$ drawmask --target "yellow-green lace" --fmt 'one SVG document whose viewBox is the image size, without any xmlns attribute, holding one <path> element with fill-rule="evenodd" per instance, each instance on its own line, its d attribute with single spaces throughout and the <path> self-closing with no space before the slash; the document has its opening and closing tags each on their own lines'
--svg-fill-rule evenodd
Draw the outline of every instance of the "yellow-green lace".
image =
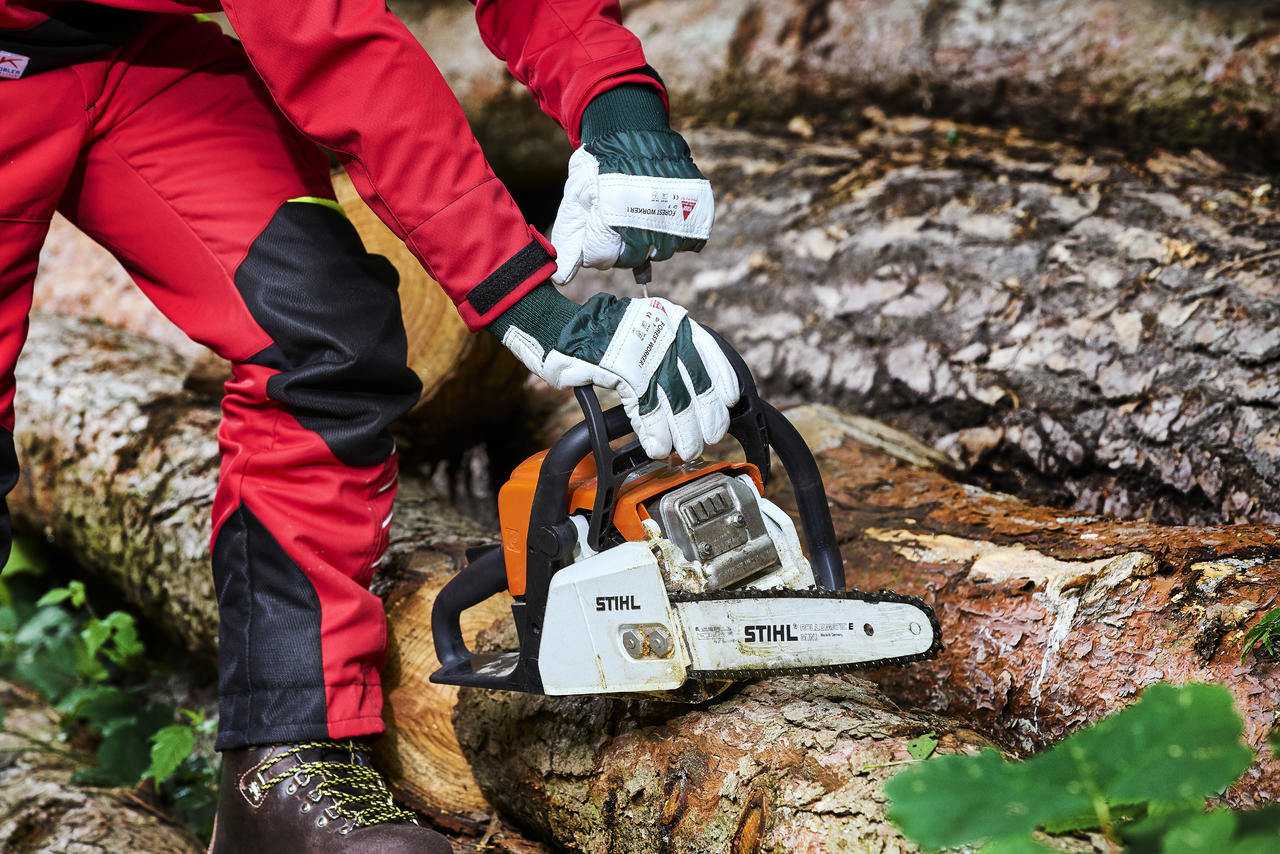
<svg viewBox="0 0 1280 854">
<path fill-rule="evenodd" d="M 305 787 L 313 776 L 320 779 L 311 789 L 310 799 L 317 802 L 326 797 L 332 799 L 334 815 L 329 815 L 330 820 L 339 817 L 348 821 L 353 828 L 392 822 L 416 822 L 415 814 L 396 805 L 381 775 L 369 765 L 356 763 L 354 755 L 362 749 L 356 743 L 336 741 L 313 741 L 290 746 L 274 758 L 272 766 L 290 757 L 297 757 L 298 764 L 285 771 L 264 780 L 261 787 L 264 792 L 292 777 Z M 300 754 L 313 750 L 348 752 L 351 760 L 345 762 L 320 759 L 305 761 Z"/>
</svg>

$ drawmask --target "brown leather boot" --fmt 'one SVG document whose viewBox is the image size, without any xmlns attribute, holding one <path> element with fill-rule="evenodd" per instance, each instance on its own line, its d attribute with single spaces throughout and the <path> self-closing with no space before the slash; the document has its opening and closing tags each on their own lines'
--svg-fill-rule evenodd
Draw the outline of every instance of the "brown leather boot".
<svg viewBox="0 0 1280 854">
<path fill-rule="evenodd" d="M 218 808 L 210 854 L 343 854 L 350 852 L 375 852 L 385 854 L 451 854 L 451 846 L 442 835 L 418 825 L 413 814 L 395 805 L 380 774 L 370 766 L 366 747 L 351 741 L 323 741 L 300 744 L 253 747 L 224 752 Z"/>
</svg>

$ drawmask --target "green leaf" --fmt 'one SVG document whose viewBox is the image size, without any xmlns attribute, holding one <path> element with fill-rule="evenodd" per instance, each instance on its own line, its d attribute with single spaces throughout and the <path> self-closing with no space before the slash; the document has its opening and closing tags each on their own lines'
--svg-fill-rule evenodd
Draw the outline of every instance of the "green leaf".
<svg viewBox="0 0 1280 854">
<path fill-rule="evenodd" d="M 1268 736 L 1268 742 L 1274 755 L 1280 758 L 1280 726 L 1272 729 Z"/>
<path fill-rule="evenodd" d="M 132 615 L 118 610 L 107 615 L 103 622 L 109 626 L 112 632 L 110 647 L 103 650 L 109 659 L 120 666 L 127 667 L 133 664 L 144 655 L 145 649 L 138 636 L 135 621 Z"/>
<path fill-rule="evenodd" d="M 938 740 L 935 733 L 929 732 L 908 741 L 907 746 L 908 753 L 913 759 L 920 760 L 928 759 L 936 750 L 938 744 Z"/>
<path fill-rule="evenodd" d="M 1231 842 L 1235 834 L 1237 823 L 1236 815 L 1226 810 L 1216 810 L 1208 813 L 1202 813 L 1189 818 L 1169 829 L 1164 835 L 1162 842 L 1162 851 L 1166 854 L 1223 854 L 1231 849 Z"/>
<path fill-rule="evenodd" d="M 1242 665 L 1249 652 L 1260 642 L 1268 654 L 1274 657 L 1277 651 L 1277 646 L 1280 642 L 1280 608 L 1276 608 L 1267 613 L 1251 628 L 1245 633 L 1241 659 Z"/>
<path fill-rule="evenodd" d="M 980 850 L 981 854 L 1044 854 L 1056 850 L 1029 836 L 1018 836 L 994 840 L 982 846 Z"/>
<path fill-rule="evenodd" d="M 74 692 L 58 707 L 65 713 L 84 722 L 95 731 L 104 735 L 109 735 L 120 727 L 135 722 L 143 709 L 143 699 L 136 693 L 111 685 L 100 685 Z"/>
<path fill-rule="evenodd" d="M 0 577 L 10 577 L 24 573 L 38 576 L 43 574 L 46 565 L 38 548 L 32 548 L 25 537 L 15 537 L 12 542 L 8 559 L 0 573 Z"/>
<path fill-rule="evenodd" d="M 92 617 L 81 630 L 80 635 L 85 644 L 89 656 L 94 656 L 110 638 L 112 633 L 112 627 L 104 621 Z"/>
<path fill-rule="evenodd" d="M 42 607 L 59 604 L 72 598 L 72 592 L 69 588 L 63 587 L 48 590 L 36 603 L 36 607 Z"/>
<path fill-rule="evenodd" d="M 195 735 L 190 727 L 178 723 L 161 729 L 151 737 L 150 765 L 143 774 L 144 778 L 150 777 L 156 781 L 157 789 L 163 781 L 175 772 L 195 748 Z"/>
<path fill-rule="evenodd" d="M 1176 803 L 1218 792 L 1236 779 L 1252 761 L 1253 753 L 1241 740 L 1242 724 L 1229 691 L 1221 686 L 1191 685 L 1178 688 L 1162 684 L 1151 687 L 1137 704 L 1071 736 L 1055 748 L 1022 763 L 1008 763 L 988 749 L 975 757 L 943 756 L 909 768 L 888 782 L 889 816 L 909 838 L 926 848 L 943 848 L 1026 835 L 1036 828 L 1050 824 L 1056 829 L 1098 827 L 1112 820 L 1109 804 Z"/>
</svg>

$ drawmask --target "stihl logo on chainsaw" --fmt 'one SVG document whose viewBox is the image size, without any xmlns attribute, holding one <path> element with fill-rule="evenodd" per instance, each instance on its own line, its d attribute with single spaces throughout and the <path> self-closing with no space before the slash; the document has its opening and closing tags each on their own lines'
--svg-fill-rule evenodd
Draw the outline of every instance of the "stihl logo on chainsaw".
<svg viewBox="0 0 1280 854">
<path fill-rule="evenodd" d="M 800 641 L 794 631 L 794 626 L 787 624 L 766 625 L 750 625 L 744 627 L 744 642 L 751 643 L 789 641 Z"/>
<path fill-rule="evenodd" d="M 16 79 L 22 77 L 28 65 L 30 58 L 26 56 L 6 51 L 0 51 L 0 78 Z"/>
<path fill-rule="evenodd" d="M 628 595 L 624 596 L 596 596 L 596 610 L 599 612 L 607 611 L 640 610 L 640 606 L 637 603 L 634 595 Z"/>
<path fill-rule="evenodd" d="M 697 204 L 697 200 L 691 199 L 681 199 L 681 206 L 684 220 L 687 220 Z"/>
</svg>

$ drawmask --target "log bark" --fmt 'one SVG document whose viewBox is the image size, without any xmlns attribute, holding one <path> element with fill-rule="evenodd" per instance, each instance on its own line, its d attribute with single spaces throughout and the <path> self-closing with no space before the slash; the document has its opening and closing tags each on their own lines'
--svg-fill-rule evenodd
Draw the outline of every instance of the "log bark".
<svg viewBox="0 0 1280 854">
<path fill-rule="evenodd" d="M 17 852 L 153 852 L 157 854 L 200 854 L 204 849 L 193 836 L 131 789 L 85 787 L 71 782 L 72 774 L 88 765 L 66 752 L 50 752 L 66 748 L 58 742 L 60 734 L 57 714 L 25 688 L 0 680 L 0 703 L 4 710 L 4 731 L 0 733 L 0 849 Z"/>
<path fill-rule="evenodd" d="M 689 137 L 703 168 L 720 191 L 714 237 L 701 254 L 684 253 L 661 265 L 650 291 L 689 307 L 692 316 L 730 336 L 774 402 L 826 402 L 884 419 L 951 454 L 984 482 L 1042 503 L 1170 523 L 1280 522 L 1280 256 L 1272 245 L 1277 215 L 1270 182 L 1257 175 L 1230 172 L 1208 157 L 1164 154 L 1134 162 L 1111 150 L 1032 142 L 1017 134 L 935 121 L 876 117 L 876 125 L 853 141 L 707 130 Z M 637 294 L 628 274 L 585 271 L 570 287 L 579 299 L 596 290 Z"/>
<path fill-rule="evenodd" d="M 714 125 L 786 123 L 798 117 L 810 125 L 856 122 L 861 108 L 872 103 L 892 112 L 922 112 L 957 120 L 1015 125 L 1039 134 L 1139 146 L 1198 146 L 1226 156 L 1276 162 L 1274 139 L 1280 128 L 1280 65 L 1275 60 L 1280 38 L 1280 11 L 1274 3 L 1239 0 L 789 0 L 772 2 L 650 0 L 623 5 L 626 23 L 643 41 L 648 61 L 664 76 L 677 117 Z M 535 106 L 479 41 L 469 3 L 400 0 L 391 4 L 427 48 L 457 92 L 490 156 L 503 168 L 533 163 L 535 173 L 562 170 L 566 150 L 562 132 L 549 120 L 538 120 Z"/>
<path fill-rule="evenodd" d="M 1258 752 L 1257 761 L 1228 797 L 1238 807 L 1273 802 L 1280 793 L 1280 762 L 1264 744 L 1280 700 L 1280 661 L 1258 653 L 1241 661 L 1243 633 L 1280 601 L 1280 526 L 1174 527 L 1065 513 L 957 482 L 941 470 L 930 470 L 869 448 L 860 438 L 861 426 L 828 407 L 801 407 L 787 413 L 818 452 L 850 586 L 868 589 L 888 588 L 920 595 L 934 606 L 943 628 L 945 649 L 936 662 L 880 670 L 871 677 L 896 701 L 965 720 L 1016 751 L 1031 751 L 1054 743 L 1076 729 L 1132 702 L 1155 681 L 1225 683 L 1232 691 L 1245 720 L 1245 738 Z"/>
<path fill-rule="evenodd" d="M 898 709 L 868 682 L 857 677 L 784 677 L 751 684 L 700 707 L 604 699 L 553 698 L 463 690 L 453 721 L 481 785 L 497 806 L 539 835 L 573 851 L 682 853 L 786 851 L 793 852 L 893 852 L 912 849 L 885 818 L 883 784 L 909 756 L 905 742 L 928 731 L 939 734 L 941 752 L 967 752 L 988 744 L 982 736 L 952 719 Z"/>
</svg>

